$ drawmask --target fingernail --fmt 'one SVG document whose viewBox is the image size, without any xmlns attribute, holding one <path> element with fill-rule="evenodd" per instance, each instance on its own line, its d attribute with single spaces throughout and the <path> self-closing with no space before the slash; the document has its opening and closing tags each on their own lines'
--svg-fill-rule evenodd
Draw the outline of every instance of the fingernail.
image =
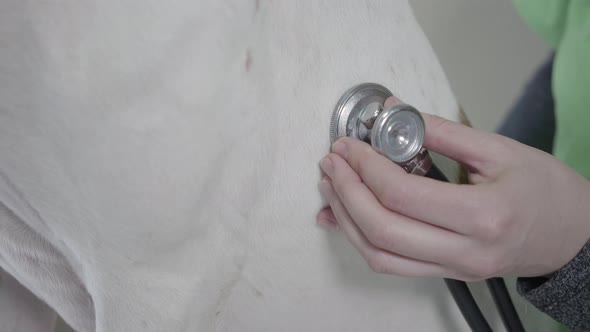
<svg viewBox="0 0 590 332">
<path fill-rule="evenodd" d="M 323 217 L 317 219 L 317 223 L 322 227 L 329 229 L 337 229 L 339 228 L 339 224 L 334 220 L 329 219 L 325 217 Z"/>
<path fill-rule="evenodd" d="M 330 229 L 338 228 L 339 226 L 338 222 L 331 211 L 330 211 L 326 209 L 321 209 L 323 210 L 319 212 L 316 217 L 317 224 L 325 228 L 332 228 Z M 321 187 L 328 186 L 330 186 L 329 182 L 324 180 L 320 184 Z"/>
<path fill-rule="evenodd" d="M 340 156 L 344 159 L 347 160 L 348 156 L 348 152 L 347 149 L 346 144 L 338 141 L 332 145 L 332 151 Z"/>
<path fill-rule="evenodd" d="M 329 176 L 330 176 L 333 174 L 334 170 L 334 166 L 331 160 L 327 157 L 326 157 L 320 162 L 320 166 L 325 173 Z"/>
<path fill-rule="evenodd" d="M 401 100 L 398 98 L 394 96 L 390 96 L 384 103 L 384 108 L 388 108 L 394 105 L 401 103 Z"/>
</svg>

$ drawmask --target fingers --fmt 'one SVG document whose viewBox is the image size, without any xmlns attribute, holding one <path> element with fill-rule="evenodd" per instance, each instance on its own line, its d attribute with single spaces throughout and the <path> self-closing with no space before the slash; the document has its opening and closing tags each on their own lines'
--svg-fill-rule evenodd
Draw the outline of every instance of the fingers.
<svg viewBox="0 0 590 332">
<path fill-rule="evenodd" d="M 349 240 L 367 262 L 371 269 L 376 272 L 411 277 L 425 276 L 432 277 L 448 277 L 454 273 L 447 270 L 438 264 L 418 261 L 379 249 L 370 243 L 361 231 L 353 221 L 335 191 L 329 180 L 325 179 L 320 182 L 320 187 L 330 204 L 331 209 L 338 220 L 341 228 L 345 233 Z"/>
<path fill-rule="evenodd" d="M 411 218 L 419 220 L 462 234 L 470 234 L 474 225 L 470 221 L 478 217 L 480 197 L 479 189 L 474 186 L 462 186 L 438 181 L 418 176 L 408 174 L 401 168 L 363 142 L 348 138 L 344 138 L 333 144 L 333 151 L 344 158 L 347 163 L 385 208 Z M 339 179 L 334 179 L 336 183 L 340 183 Z M 348 181 L 345 176 L 342 181 Z"/>
<path fill-rule="evenodd" d="M 330 177 L 335 191 L 350 217 L 370 242 L 377 247 L 413 259 L 429 262 L 436 262 L 442 264 L 450 263 L 463 253 L 467 244 L 465 236 L 400 215 L 384 208 L 358 176 L 341 157 L 334 155 L 330 158 L 334 164 L 334 171 L 326 171 Z M 337 212 L 333 207 L 334 212 L 338 218 Z"/>
<path fill-rule="evenodd" d="M 477 130 L 461 124 L 447 120 L 441 117 L 425 113 L 422 113 L 425 121 L 426 132 L 425 139 L 425 147 L 430 150 L 438 153 L 469 167 L 472 172 L 477 173 L 486 173 L 493 164 L 498 163 L 506 157 L 506 152 L 503 145 L 506 141 L 501 136 Z"/>
<path fill-rule="evenodd" d="M 319 225 L 324 227 L 337 229 L 339 226 L 337 220 L 331 208 L 327 206 L 327 208 L 322 209 L 318 214 L 316 218 Z"/>
<path fill-rule="evenodd" d="M 401 100 L 394 96 L 390 96 L 392 97 L 387 98 L 385 102 L 384 103 L 384 108 L 386 109 L 393 105 L 397 104 L 401 102 Z"/>
</svg>

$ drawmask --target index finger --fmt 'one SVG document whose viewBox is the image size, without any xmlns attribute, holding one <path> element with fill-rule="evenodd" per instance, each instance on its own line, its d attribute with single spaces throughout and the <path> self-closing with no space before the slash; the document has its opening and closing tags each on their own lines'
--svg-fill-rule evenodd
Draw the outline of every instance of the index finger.
<svg viewBox="0 0 590 332">
<path fill-rule="evenodd" d="M 333 146 L 333 152 L 344 158 L 351 167 L 374 194 L 382 205 L 388 209 L 409 217 L 441 227 L 462 234 L 469 234 L 475 231 L 473 220 L 478 216 L 479 202 L 482 202 L 480 191 L 472 185 L 461 185 L 443 182 L 407 173 L 400 167 L 382 155 L 378 153 L 369 145 L 364 142 L 349 138 L 341 138 Z"/>
<path fill-rule="evenodd" d="M 490 166 L 499 163 L 504 159 L 506 154 L 503 148 L 504 138 L 498 135 L 478 130 L 465 125 L 448 120 L 438 116 L 426 113 L 421 113 L 425 121 L 425 140 L 424 145 L 427 149 L 459 162 L 464 165 L 468 166 L 472 172 L 485 173 L 491 168 Z"/>
</svg>

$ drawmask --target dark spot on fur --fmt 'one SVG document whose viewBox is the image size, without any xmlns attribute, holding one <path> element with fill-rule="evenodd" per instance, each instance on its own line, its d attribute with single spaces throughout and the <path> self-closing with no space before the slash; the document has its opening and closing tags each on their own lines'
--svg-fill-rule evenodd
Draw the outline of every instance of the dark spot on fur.
<svg viewBox="0 0 590 332">
<path fill-rule="evenodd" d="M 258 11 L 260 6 L 260 0 L 255 0 L 255 7 L 256 11 Z"/>
<path fill-rule="evenodd" d="M 262 297 L 263 295 L 263 293 L 259 290 L 255 288 L 254 289 L 254 290 L 256 297 Z"/>
<path fill-rule="evenodd" d="M 251 68 L 252 64 L 252 56 L 250 50 L 247 50 L 246 54 L 245 67 L 246 72 L 249 72 Z"/>
</svg>

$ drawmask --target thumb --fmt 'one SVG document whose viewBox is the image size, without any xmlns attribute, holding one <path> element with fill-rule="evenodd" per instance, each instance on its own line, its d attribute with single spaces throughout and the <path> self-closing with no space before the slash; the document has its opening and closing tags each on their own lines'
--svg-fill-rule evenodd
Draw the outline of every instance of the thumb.
<svg viewBox="0 0 590 332">
<path fill-rule="evenodd" d="M 425 147 L 429 150 L 454 160 L 466 166 L 474 173 L 482 173 L 493 164 L 497 164 L 502 162 L 501 158 L 505 158 L 507 154 L 507 150 L 505 146 L 506 141 L 502 136 L 478 130 L 443 118 L 432 114 L 422 113 L 425 121 Z"/>
</svg>

